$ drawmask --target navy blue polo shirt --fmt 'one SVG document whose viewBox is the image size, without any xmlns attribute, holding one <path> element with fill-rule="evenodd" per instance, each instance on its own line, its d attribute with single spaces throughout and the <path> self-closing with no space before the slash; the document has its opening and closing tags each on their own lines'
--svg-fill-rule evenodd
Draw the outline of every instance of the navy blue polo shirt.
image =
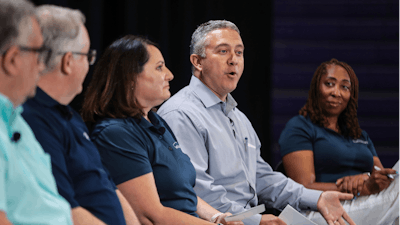
<svg viewBox="0 0 400 225">
<path fill-rule="evenodd" d="M 360 139 L 353 139 L 339 134 L 331 129 L 320 126 L 311 122 L 310 118 L 298 115 L 289 120 L 282 132 L 279 141 L 281 156 L 288 154 L 295 151 L 305 150 L 309 150 L 313 151 L 314 157 L 314 164 L 316 179 L 317 182 L 336 182 L 336 180 L 345 176 L 355 175 L 372 171 L 373 163 L 373 157 L 377 155 L 374 146 L 367 133 L 363 130 Z"/>
<path fill-rule="evenodd" d="M 72 208 L 80 206 L 91 212 L 95 216 L 107 224 L 125 224 L 125 221 L 121 205 L 115 191 L 116 188 L 110 177 L 108 172 L 102 165 L 100 156 L 95 146 L 90 140 L 87 128 L 80 115 L 69 106 L 65 106 L 60 104 L 49 96 L 38 87 L 37 92 L 35 97 L 29 100 L 23 105 L 24 111 L 22 115 L 32 129 L 37 139 L 42 146 L 45 152 L 49 153 L 51 157 L 53 175 L 54 175 L 59 193 L 69 202 Z"/>
<path fill-rule="evenodd" d="M 195 183 L 196 175 L 195 170 L 188 156 L 181 151 L 179 145 L 165 121 L 155 113 L 151 111 L 148 114 L 151 123 L 144 118 L 138 119 L 130 117 L 123 119 L 116 119 L 108 118 L 100 121 L 96 125 L 92 133 L 92 140 L 96 145 L 102 158 L 104 164 L 110 172 L 111 176 L 117 185 L 135 178 L 152 172 L 155 179 L 158 195 L 163 206 L 173 208 L 187 213 L 196 216 L 197 204 L 197 197 L 193 189 Z"/>
</svg>

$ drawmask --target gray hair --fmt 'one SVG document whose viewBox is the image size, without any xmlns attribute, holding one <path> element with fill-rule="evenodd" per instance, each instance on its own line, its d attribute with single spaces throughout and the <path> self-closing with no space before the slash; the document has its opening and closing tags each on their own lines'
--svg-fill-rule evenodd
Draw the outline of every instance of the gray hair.
<svg viewBox="0 0 400 225">
<path fill-rule="evenodd" d="M 82 33 L 81 25 L 85 23 L 86 19 L 81 11 L 53 5 L 44 5 L 37 7 L 36 12 L 43 36 L 45 46 L 52 50 L 48 52 L 43 53 L 42 57 L 44 57 L 48 60 L 46 66 L 45 72 L 51 71 L 58 64 L 62 54 L 58 53 L 73 51 L 80 51 L 83 46 L 80 42 L 80 38 Z"/>
<path fill-rule="evenodd" d="M 207 57 L 206 56 L 205 51 L 205 47 L 209 44 L 206 40 L 207 35 L 211 32 L 218 29 L 222 29 L 226 28 L 231 29 L 237 31 L 240 35 L 240 32 L 237 26 L 233 23 L 229 21 L 223 20 L 211 20 L 207 22 L 202 24 L 196 29 L 192 35 L 191 43 L 190 48 L 190 54 L 194 54 L 198 55 L 203 58 Z"/>
<path fill-rule="evenodd" d="M 32 17 L 35 18 L 35 6 L 30 2 L 26 0 L 0 0 L 0 53 L 2 54 L 9 48 L 15 44 L 26 44 L 28 40 L 28 35 L 33 31 L 32 26 Z"/>
</svg>

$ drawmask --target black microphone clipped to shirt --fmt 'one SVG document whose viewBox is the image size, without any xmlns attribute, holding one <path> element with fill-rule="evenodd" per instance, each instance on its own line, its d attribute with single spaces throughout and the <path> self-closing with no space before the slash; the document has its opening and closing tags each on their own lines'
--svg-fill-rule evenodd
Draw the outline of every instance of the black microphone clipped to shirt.
<svg viewBox="0 0 400 225">
<path fill-rule="evenodd" d="M 21 136 L 22 135 L 18 132 L 14 132 L 12 136 L 11 141 L 16 143 L 17 142 L 20 140 Z"/>
</svg>

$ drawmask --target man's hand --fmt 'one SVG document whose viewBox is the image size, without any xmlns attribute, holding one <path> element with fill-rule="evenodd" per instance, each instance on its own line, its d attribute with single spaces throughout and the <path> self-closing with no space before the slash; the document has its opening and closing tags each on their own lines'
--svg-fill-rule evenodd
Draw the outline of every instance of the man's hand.
<svg viewBox="0 0 400 225">
<path fill-rule="evenodd" d="M 284 222 L 279 218 L 271 214 L 264 214 L 264 216 L 263 214 L 260 222 L 260 225 L 286 225 L 286 223 Z"/>
<path fill-rule="evenodd" d="M 350 200 L 354 197 L 353 196 L 352 194 L 342 193 L 335 191 L 326 191 L 321 194 L 321 195 L 317 203 L 317 206 L 318 210 L 325 219 L 329 225 L 338 225 L 336 224 L 346 225 L 345 220 L 351 225 L 355 225 L 354 221 L 353 221 L 345 211 L 342 206 L 340 202 L 340 200 Z"/>
<path fill-rule="evenodd" d="M 337 185 L 339 191 L 346 193 L 351 193 L 355 196 L 358 196 L 358 193 L 361 193 L 362 189 L 363 189 L 364 183 L 369 177 L 367 174 L 358 174 L 360 175 L 346 176 L 341 178 L 336 181 L 336 185 Z"/>
</svg>

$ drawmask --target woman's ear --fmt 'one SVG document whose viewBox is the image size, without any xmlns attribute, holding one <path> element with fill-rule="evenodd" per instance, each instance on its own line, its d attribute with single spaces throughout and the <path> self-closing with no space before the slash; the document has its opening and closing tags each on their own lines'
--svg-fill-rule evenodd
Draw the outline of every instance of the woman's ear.
<svg viewBox="0 0 400 225">
<path fill-rule="evenodd" d="M 18 59 L 20 50 L 19 49 L 18 47 L 14 45 L 14 46 L 11 47 L 3 54 L 1 62 L 1 65 L 6 75 L 12 76 L 13 75 L 17 74 L 19 69 L 19 65 L 20 60 Z"/>
<path fill-rule="evenodd" d="M 62 56 L 61 63 L 61 70 L 63 73 L 68 75 L 72 73 L 72 62 L 73 64 L 72 58 L 73 56 L 71 52 L 67 52 Z"/>
<path fill-rule="evenodd" d="M 201 71 L 202 71 L 202 57 L 196 54 L 191 54 L 190 56 L 190 60 L 192 64 L 196 69 L 196 70 Z"/>
</svg>

